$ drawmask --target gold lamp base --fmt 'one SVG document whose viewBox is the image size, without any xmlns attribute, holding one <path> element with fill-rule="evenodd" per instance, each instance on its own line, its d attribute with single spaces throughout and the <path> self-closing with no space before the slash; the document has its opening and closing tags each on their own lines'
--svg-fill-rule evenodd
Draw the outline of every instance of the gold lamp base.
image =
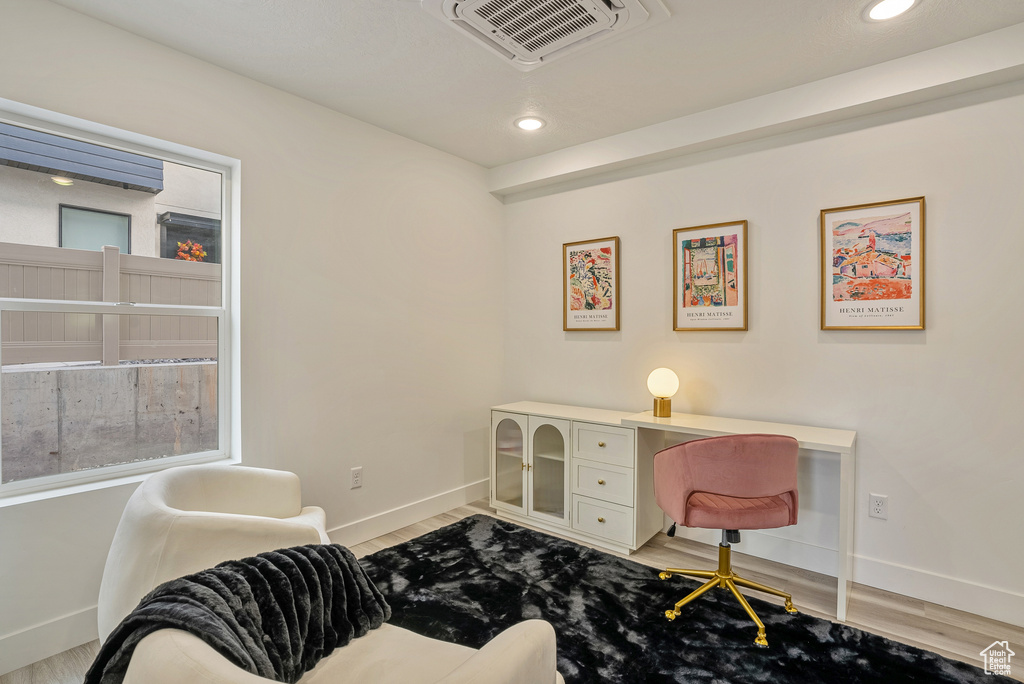
<svg viewBox="0 0 1024 684">
<path fill-rule="evenodd" d="M 671 397 L 654 397 L 654 406 L 653 415 L 656 417 L 671 417 Z"/>
</svg>

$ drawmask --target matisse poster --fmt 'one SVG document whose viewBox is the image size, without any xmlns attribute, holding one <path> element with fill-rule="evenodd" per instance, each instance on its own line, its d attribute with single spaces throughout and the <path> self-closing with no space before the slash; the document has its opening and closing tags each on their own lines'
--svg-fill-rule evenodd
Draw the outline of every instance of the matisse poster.
<svg viewBox="0 0 1024 684">
<path fill-rule="evenodd" d="M 746 279 L 747 221 L 740 221 L 676 229 L 673 234 L 674 292 L 674 330 L 747 330 Z"/>
<path fill-rule="evenodd" d="M 619 331 L 620 302 L 619 297 L 619 237 L 599 239 L 563 244 L 563 330 Z"/>
<path fill-rule="evenodd" d="M 822 253 L 821 329 L 924 329 L 924 197 L 901 200 L 822 210 L 820 221 Z"/>
</svg>

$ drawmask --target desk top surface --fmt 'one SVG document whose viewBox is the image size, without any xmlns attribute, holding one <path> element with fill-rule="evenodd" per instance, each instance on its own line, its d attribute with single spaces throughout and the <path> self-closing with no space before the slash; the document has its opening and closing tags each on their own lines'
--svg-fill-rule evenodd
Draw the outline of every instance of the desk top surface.
<svg viewBox="0 0 1024 684">
<path fill-rule="evenodd" d="M 654 417 L 652 410 L 624 417 L 620 423 L 625 426 L 662 430 L 704 436 L 757 433 L 786 435 L 794 437 L 804 449 L 834 452 L 852 455 L 856 438 L 856 431 L 717 417 L 677 413 L 665 418 Z"/>
<path fill-rule="evenodd" d="M 631 412 L 589 408 L 576 406 L 526 401 L 521 401 L 492 407 L 492 410 L 531 414 L 535 415 L 608 424 L 615 425 L 621 424 L 622 419 L 631 415 Z"/>
<path fill-rule="evenodd" d="M 674 413 L 668 418 L 655 418 L 652 411 L 634 413 L 537 402 L 524 401 L 492 407 L 493 410 L 521 413 L 639 428 L 653 429 L 702 436 L 712 436 L 759 433 L 788 435 L 794 437 L 803 449 L 849 454 L 854 453 L 856 431 L 690 414 Z"/>
</svg>

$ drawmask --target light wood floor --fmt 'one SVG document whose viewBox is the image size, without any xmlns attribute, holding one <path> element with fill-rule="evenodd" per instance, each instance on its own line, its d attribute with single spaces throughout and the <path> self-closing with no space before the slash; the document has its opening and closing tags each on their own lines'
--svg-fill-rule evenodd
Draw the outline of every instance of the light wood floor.
<svg viewBox="0 0 1024 684">
<path fill-rule="evenodd" d="M 980 651 L 995 641 L 1009 640 L 1012 650 L 1024 654 L 1024 629 L 942 606 L 855 584 L 852 591 L 846 624 L 981 667 Z M 733 568 L 744 577 L 791 592 L 800 612 L 828 619 L 835 618 L 836 587 L 834 578 L 733 552 Z M 79 684 L 98 649 L 98 642 L 94 641 L 0 677 L 0 684 Z M 654 568 L 681 567 L 713 569 L 717 563 L 717 547 L 672 538 L 660 533 L 629 558 Z M 475 514 L 495 514 L 484 499 L 351 547 L 357 558 L 403 542 Z M 1013 678 L 1024 682 L 1024 655 L 1013 664 Z M 758 593 L 758 598 L 771 599 Z"/>
</svg>

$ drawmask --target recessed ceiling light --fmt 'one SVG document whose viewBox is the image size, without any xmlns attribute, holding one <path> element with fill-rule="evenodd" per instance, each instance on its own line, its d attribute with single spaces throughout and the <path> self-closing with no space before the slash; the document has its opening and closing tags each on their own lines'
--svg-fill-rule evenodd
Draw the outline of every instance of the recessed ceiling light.
<svg viewBox="0 0 1024 684">
<path fill-rule="evenodd" d="M 882 21 L 893 18 L 907 11 L 915 4 L 915 0 L 882 0 L 871 8 L 868 15 L 872 20 Z"/>
<path fill-rule="evenodd" d="M 61 176 L 52 176 L 51 179 L 54 183 L 63 186 L 70 186 L 74 183 L 73 179 Z"/>
<path fill-rule="evenodd" d="M 545 126 L 545 122 L 541 119 L 534 117 L 522 117 L 524 118 L 517 119 L 515 123 L 521 130 L 531 131 L 537 130 Z"/>
</svg>

